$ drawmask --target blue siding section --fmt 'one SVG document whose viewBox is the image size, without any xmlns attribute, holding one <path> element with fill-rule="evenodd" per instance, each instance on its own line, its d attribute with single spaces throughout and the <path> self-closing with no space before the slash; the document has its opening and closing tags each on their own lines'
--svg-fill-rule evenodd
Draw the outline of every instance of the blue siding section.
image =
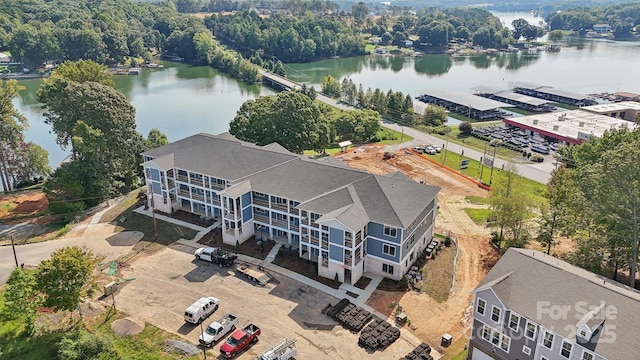
<svg viewBox="0 0 640 360">
<path fill-rule="evenodd" d="M 367 241 L 367 254 L 370 255 L 385 259 L 390 261 L 399 262 L 400 250 L 399 246 L 397 246 L 390 244 L 386 245 L 394 246 L 396 250 L 395 251 L 395 256 L 391 256 L 383 253 L 383 245 L 384 243 L 378 240 L 369 237 Z"/>
<path fill-rule="evenodd" d="M 384 235 L 384 225 L 372 222 L 368 224 L 367 232 L 369 236 L 372 236 L 392 242 L 399 244 L 401 243 L 401 236 L 402 232 L 401 229 L 396 229 L 396 237 L 392 237 L 390 236 Z"/>
<path fill-rule="evenodd" d="M 160 181 L 160 171 L 156 169 L 150 169 L 151 177 L 151 179 L 156 181 Z"/>
<path fill-rule="evenodd" d="M 341 230 L 333 228 L 329 228 L 329 242 L 334 244 L 343 245 L 344 245 L 344 232 Z"/>
<path fill-rule="evenodd" d="M 343 262 L 343 258 L 344 254 L 343 249 L 337 246 L 333 245 L 330 244 L 329 249 L 329 258 L 336 261 Z"/>
<path fill-rule="evenodd" d="M 244 207 L 248 206 L 252 203 L 251 194 L 250 192 L 246 193 L 241 196 L 241 206 Z"/>
<path fill-rule="evenodd" d="M 154 194 L 158 194 L 158 195 L 162 194 L 161 186 L 160 183 L 156 182 L 152 182 L 153 192 Z"/>
<path fill-rule="evenodd" d="M 242 217 L 243 223 L 252 219 L 253 212 L 251 207 L 247 207 L 242 210 Z"/>
</svg>

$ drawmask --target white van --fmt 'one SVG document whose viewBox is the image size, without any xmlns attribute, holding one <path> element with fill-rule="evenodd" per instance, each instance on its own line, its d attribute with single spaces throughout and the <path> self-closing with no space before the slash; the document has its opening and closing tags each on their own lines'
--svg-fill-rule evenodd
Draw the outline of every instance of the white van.
<svg viewBox="0 0 640 360">
<path fill-rule="evenodd" d="M 184 317 L 185 321 L 193 324 L 197 324 L 201 322 L 208 317 L 219 308 L 219 300 L 214 297 L 202 297 L 195 302 L 186 309 L 184 313 Z"/>
</svg>

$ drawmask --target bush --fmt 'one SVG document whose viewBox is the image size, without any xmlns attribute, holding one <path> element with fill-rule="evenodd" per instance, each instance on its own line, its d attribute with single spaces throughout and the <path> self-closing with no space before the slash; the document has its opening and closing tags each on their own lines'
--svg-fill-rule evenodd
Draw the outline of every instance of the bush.
<svg viewBox="0 0 640 360">
<path fill-rule="evenodd" d="M 459 124 L 459 129 L 460 133 L 464 135 L 469 136 L 473 133 L 473 129 L 472 125 L 469 121 L 465 121 Z"/>
<path fill-rule="evenodd" d="M 451 130 L 449 127 L 445 126 L 438 126 L 440 127 L 435 127 L 433 128 L 433 132 L 440 135 L 447 135 Z"/>
<path fill-rule="evenodd" d="M 76 331 L 76 333 L 69 337 L 64 337 L 58 344 L 58 358 L 68 360 L 98 359 L 102 353 L 109 351 L 105 341 L 90 333 L 83 330 Z"/>
<path fill-rule="evenodd" d="M 542 155 L 538 154 L 532 154 L 529 158 L 530 161 L 537 162 L 542 162 L 544 161 L 544 157 Z"/>
<path fill-rule="evenodd" d="M 448 235 L 447 235 L 444 241 L 444 245 L 447 247 L 451 246 L 452 242 L 452 238 Z"/>
<path fill-rule="evenodd" d="M 499 139 L 494 139 L 489 142 L 490 147 L 491 146 L 494 147 L 498 147 L 502 145 L 503 143 L 503 141 Z"/>
</svg>

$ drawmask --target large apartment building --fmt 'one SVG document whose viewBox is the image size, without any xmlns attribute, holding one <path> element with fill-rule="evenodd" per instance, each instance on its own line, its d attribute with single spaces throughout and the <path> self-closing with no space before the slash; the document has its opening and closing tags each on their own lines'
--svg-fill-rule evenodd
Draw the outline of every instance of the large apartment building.
<svg viewBox="0 0 640 360">
<path fill-rule="evenodd" d="M 227 133 L 218 135 L 198 134 L 143 153 L 143 165 L 149 205 L 162 212 L 171 213 L 179 209 L 221 221 L 223 242 L 233 245 L 246 241 L 253 236 L 273 238 L 298 249 L 299 256 L 317 262 L 319 275 L 333 279 L 337 276 L 341 282 L 354 283 L 366 272 L 400 280 L 433 238 L 439 188 L 416 182 L 399 172 L 385 175 L 375 175 L 348 167 L 335 158 L 315 160 L 289 152 L 278 144 L 259 146 L 239 140 Z"/>
<path fill-rule="evenodd" d="M 473 326 L 469 346 L 468 359 L 479 360 L 499 359 L 538 360 L 630 360 L 639 358 L 640 346 L 637 335 L 640 328 L 640 292 L 624 285 L 574 266 L 538 251 L 512 248 L 508 250 L 474 291 L 473 316 Z"/>
</svg>

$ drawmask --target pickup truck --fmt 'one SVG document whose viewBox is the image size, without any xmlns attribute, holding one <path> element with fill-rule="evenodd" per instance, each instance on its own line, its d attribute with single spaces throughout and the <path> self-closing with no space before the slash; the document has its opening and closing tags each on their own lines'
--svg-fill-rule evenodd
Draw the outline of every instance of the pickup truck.
<svg viewBox="0 0 640 360">
<path fill-rule="evenodd" d="M 196 259 L 199 260 L 201 259 L 207 261 L 217 264 L 221 267 L 228 267 L 234 264 L 234 263 L 237 258 L 237 256 L 229 253 L 223 249 L 211 247 L 203 247 L 197 249 L 194 254 Z"/>
<path fill-rule="evenodd" d="M 213 345 L 231 331 L 235 330 L 238 321 L 237 317 L 231 314 L 227 314 L 220 319 L 210 324 L 203 333 L 199 336 L 199 343 L 205 346 L 209 347 Z"/>
<path fill-rule="evenodd" d="M 220 350 L 221 356 L 224 358 L 232 358 L 248 348 L 259 340 L 258 336 L 261 334 L 261 329 L 252 323 L 241 329 L 237 330 L 229 337 L 225 343 L 221 345 Z"/>
</svg>

